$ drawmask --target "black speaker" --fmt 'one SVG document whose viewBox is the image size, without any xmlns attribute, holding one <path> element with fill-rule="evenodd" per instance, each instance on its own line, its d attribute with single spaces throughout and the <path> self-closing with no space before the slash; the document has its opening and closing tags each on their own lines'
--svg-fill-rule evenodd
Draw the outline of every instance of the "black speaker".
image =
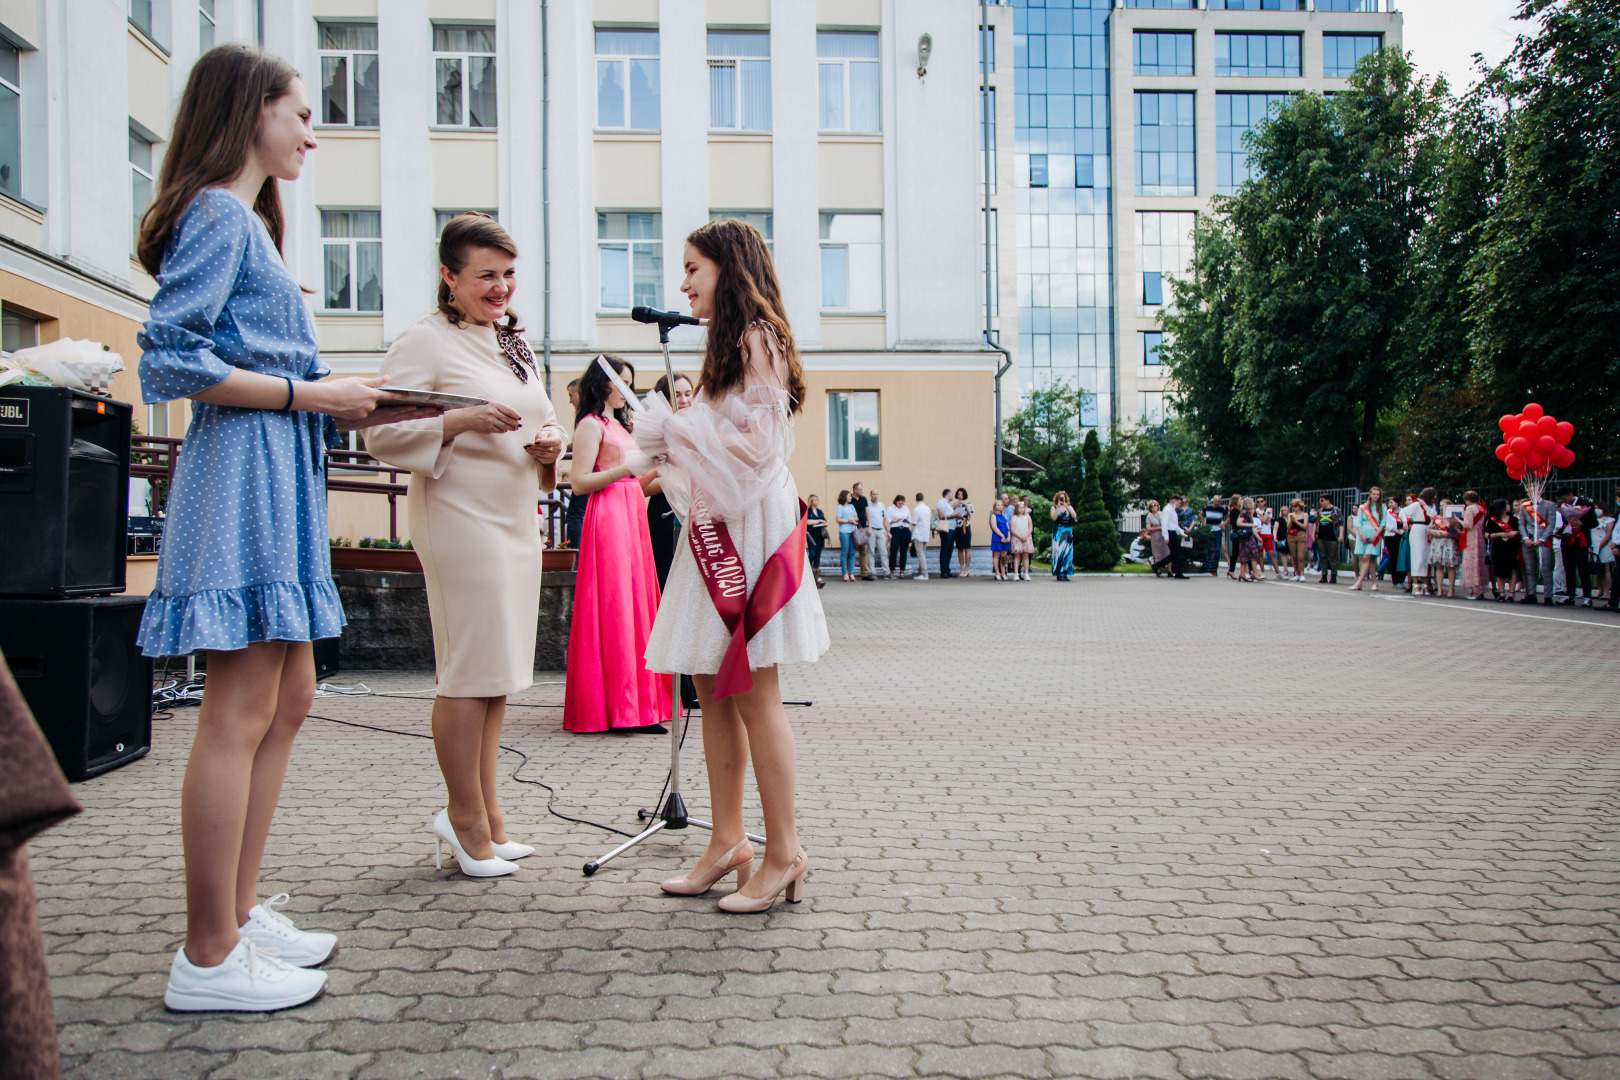
<svg viewBox="0 0 1620 1080">
<path fill-rule="evenodd" d="M 14 386 L 0 389 L 0 553 L 0 596 L 71 597 L 120 593 L 125 587 L 126 530 L 132 406 L 67 388 Z"/>
<path fill-rule="evenodd" d="M 144 756 L 151 746 L 152 663 L 135 643 L 146 598 L 118 596 L 59 600 L 0 599 L 0 650 L 67 778 L 74 781 L 87 779 Z"/>
<path fill-rule="evenodd" d="M 326 680 L 340 671 L 340 638 L 326 638 L 313 641 L 313 656 L 317 681 Z"/>
</svg>

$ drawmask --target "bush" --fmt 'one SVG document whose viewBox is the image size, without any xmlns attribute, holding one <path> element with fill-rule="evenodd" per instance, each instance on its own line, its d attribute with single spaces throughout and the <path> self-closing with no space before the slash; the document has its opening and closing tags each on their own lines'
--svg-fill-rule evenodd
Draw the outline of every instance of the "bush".
<svg viewBox="0 0 1620 1080">
<path fill-rule="evenodd" d="M 1095 430 L 1087 431 L 1082 451 L 1086 462 L 1085 475 L 1077 510 L 1077 523 L 1074 529 L 1074 561 L 1078 570 L 1094 572 L 1109 572 L 1119 563 L 1121 552 L 1117 527 L 1104 503 L 1100 481 L 1101 445 Z"/>
<path fill-rule="evenodd" d="M 361 538 L 358 544 L 358 547 L 363 548 L 370 548 L 376 546 L 374 539 L 368 536 Z"/>
</svg>

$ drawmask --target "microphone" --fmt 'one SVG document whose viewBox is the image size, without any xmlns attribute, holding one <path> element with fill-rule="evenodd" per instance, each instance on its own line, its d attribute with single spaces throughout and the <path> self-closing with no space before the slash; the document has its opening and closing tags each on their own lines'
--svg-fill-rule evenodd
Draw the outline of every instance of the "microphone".
<svg viewBox="0 0 1620 1080">
<path fill-rule="evenodd" d="M 656 324 L 662 327 L 669 327 L 677 325 L 701 325 L 699 318 L 670 311 L 662 311 L 644 306 L 636 306 L 631 309 L 630 316 L 635 321 L 648 324 Z"/>
</svg>

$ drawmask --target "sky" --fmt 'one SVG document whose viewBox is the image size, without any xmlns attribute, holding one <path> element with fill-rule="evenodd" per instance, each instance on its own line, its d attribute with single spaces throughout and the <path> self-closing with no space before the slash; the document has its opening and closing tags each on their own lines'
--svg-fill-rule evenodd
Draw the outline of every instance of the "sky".
<svg viewBox="0 0 1620 1080">
<path fill-rule="evenodd" d="M 1482 53 L 1489 64 L 1500 62 L 1510 52 L 1516 36 L 1530 31 L 1534 25 L 1515 21 L 1511 18 L 1518 8 L 1518 0 L 1396 0 L 1403 19 L 1403 42 L 1419 71 L 1425 75 L 1445 75 L 1453 94 L 1460 94 L 1477 80 L 1472 59 L 1474 52 Z"/>
</svg>

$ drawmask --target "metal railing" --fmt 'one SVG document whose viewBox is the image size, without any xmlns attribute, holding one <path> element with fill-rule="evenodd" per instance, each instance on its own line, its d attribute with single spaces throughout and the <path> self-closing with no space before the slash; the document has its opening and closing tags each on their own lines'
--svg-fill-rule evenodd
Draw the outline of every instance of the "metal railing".
<svg viewBox="0 0 1620 1080">
<path fill-rule="evenodd" d="M 384 464 L 366 451 L 328 450 L 327 490 L 384 495 L 389 502 L 389 540 L 398 540 L 398 497 L 408 494 L 408 484 L 400 482 L 399 475 L 409 471 Z M 183 442 L 180 438 L 137 435 L 132 437 L 130 477 L 150 480 L 154 485 L 153 511 L 161 510 L 172 482 Z M 546 548 L 567 547 L 563 516 L 566 508 L 562 493 L 571 489 L 567 482 L 560 482 L 557 490 L 538 499 L 537 513 L 546 517 Z M 359 478 L 356 474 L 378 475 L 388 473 L 388 480 Z M 571 453 L 565 453 L 560 460 L 571 460 Z"/>
</svg>

